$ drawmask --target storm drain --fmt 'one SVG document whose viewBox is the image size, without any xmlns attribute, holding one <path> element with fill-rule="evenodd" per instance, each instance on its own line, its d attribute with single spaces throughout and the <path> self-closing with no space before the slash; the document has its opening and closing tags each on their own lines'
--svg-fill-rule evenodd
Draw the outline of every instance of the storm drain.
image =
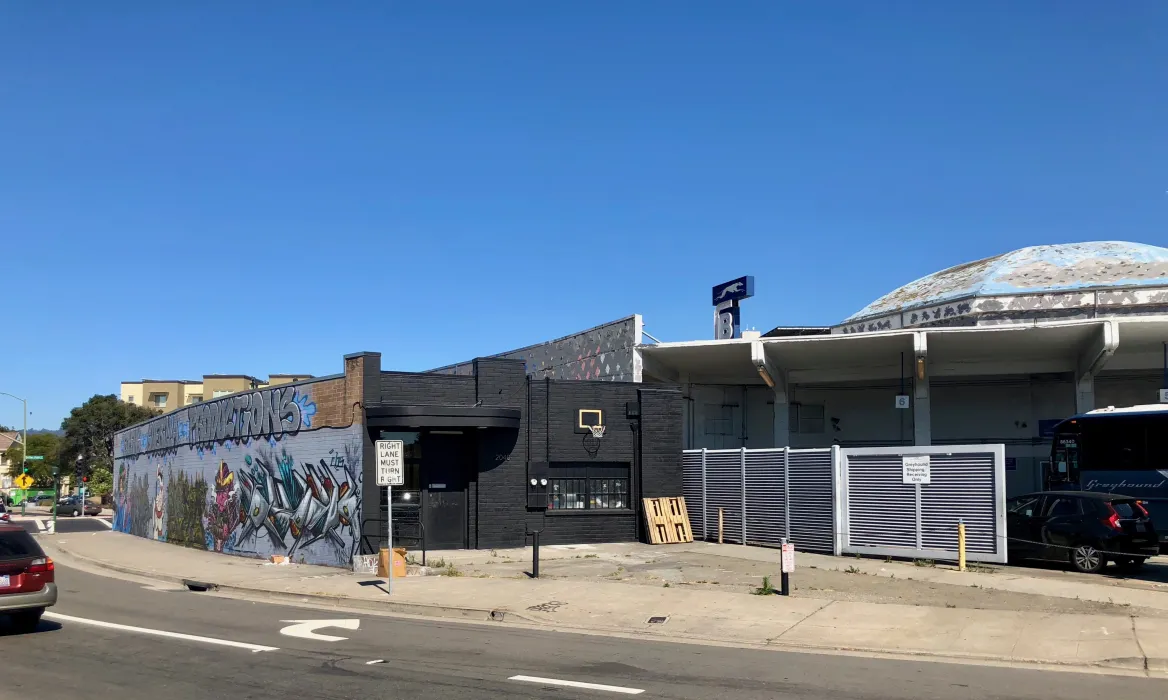
<svg viewBox="0 0 1168 700">
<path fill-rule="evenodd" d="M 206 592 L 217 588 L 216 584 L 197 581 L 184 579 L 183 583 L 190 591 L 197 592 Z"/>
<path fill-rule="evenodd" d="M 653 616 L 648 619 L 647 624 L 665 624 L 669 618 L 666 616 Z"/>
</svg>

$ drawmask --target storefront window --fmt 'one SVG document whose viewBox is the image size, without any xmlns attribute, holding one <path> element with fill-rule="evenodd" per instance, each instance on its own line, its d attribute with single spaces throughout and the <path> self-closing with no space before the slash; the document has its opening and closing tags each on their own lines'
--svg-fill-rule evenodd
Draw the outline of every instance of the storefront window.
<svg viewBox="0 0 1168 700">
<path fill-rule="evenodd" d="M 629 509 L 630 471 L 628 463 L 551 463 L 548 489 L 548 510 L 598 510 Z"/>
</svg>

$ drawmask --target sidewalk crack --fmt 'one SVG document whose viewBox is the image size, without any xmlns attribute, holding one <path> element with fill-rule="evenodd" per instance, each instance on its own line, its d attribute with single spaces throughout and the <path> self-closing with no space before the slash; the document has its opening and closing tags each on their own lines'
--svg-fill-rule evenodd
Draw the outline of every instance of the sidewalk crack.
<svg viewBox="0 0 1168 700">
<path fill-rule="evenodd" d="M 1143 668 L 1145 675 L 1149 675 L 1149 661 L 1146 653 L 1139 638 L 1138 632 L 1136 628 L 1136 616 L 1134 614 L 1129 615 L 1133 637 L 1143 661 Z"/>
<path fill-rule="evenodd" d="M 779 640 L 794 629 L 802 624 L 807 620 L 825 610 L 839 601 L 831 600 L 827 603 L 791 626 L 775 637 L 771 638 L 768 642 Z"/>
</svg>

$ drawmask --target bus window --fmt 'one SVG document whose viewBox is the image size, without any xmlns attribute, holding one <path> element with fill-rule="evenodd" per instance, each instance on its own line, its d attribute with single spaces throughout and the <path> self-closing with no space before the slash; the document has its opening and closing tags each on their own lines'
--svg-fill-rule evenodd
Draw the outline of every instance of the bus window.
<svg viewBox="0 0 1168 700">
<path fill-rule="evenodd" d="M 1053 449 L 1050 482 L 1068 482 L 1077 483 L 1079 479 L 1080 465 L 1079 435 L 1067 433 L 1060 433 L 1054 440 Z"/>
</svg>

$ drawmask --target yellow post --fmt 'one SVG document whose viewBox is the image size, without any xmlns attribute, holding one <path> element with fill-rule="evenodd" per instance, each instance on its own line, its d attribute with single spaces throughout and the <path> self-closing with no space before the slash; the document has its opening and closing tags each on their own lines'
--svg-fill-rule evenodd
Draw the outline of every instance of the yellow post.
<svg viewBox="0 0 1168 700">
<path fill-rule="evenodd" d="M 719 507 L 718 516 L 718 543 L 723 545 L 723 509 Z"/>
<path fill-rule="evenodd" d="M 963 572 L 966 571 L 966 546 L 965 527 L 963 521 L 959 521 L 958 528 L 958 540 L 959 562 L 959 570 Z"/>
</svg>

